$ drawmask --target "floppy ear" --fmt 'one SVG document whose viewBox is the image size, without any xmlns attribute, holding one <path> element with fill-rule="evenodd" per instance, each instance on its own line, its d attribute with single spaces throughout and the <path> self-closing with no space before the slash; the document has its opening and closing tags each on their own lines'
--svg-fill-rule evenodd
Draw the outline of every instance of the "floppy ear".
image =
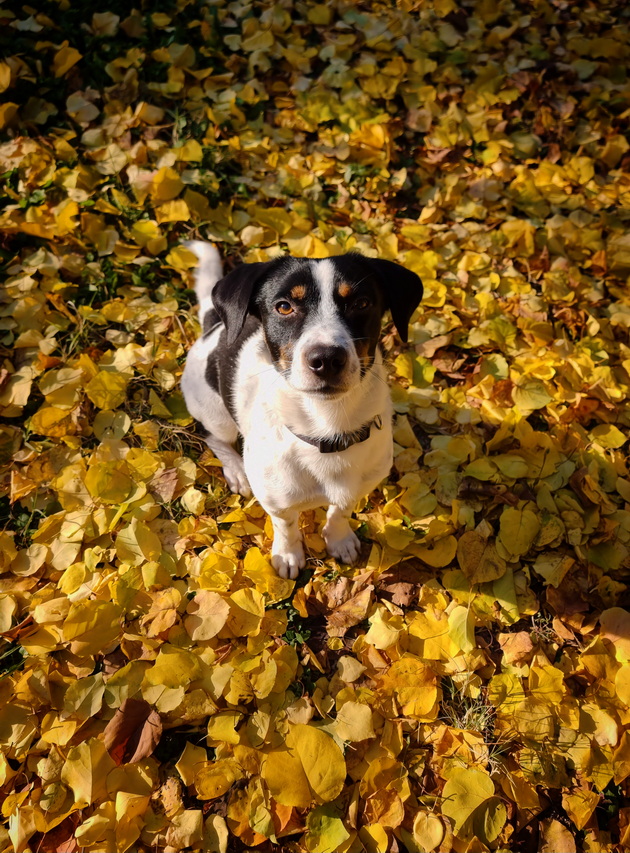
<svg viewBox="0 0 630 853">
<path fill-rule="evenodd" d="M 256 286 L 272 266 L 274 261 L 242 264 L 218 281 L 212 291 L 212 302 L 219 316 L 226 328 L 228 346 L 234 344 L 243 327 L 247 313 L 251 310 L 252 299 Z"/>
<path fill-rule="evenodd" d="M 423 295 L 423 286 L 419 276 L 399 264 L 390 261 L 370 258 L 366 259 L 379 279 L 385 299 L 386 307 L 390 309 L 394 324 L 402 341 L 406 343 L 408 339 L 408 324 Z"/>
</svg>

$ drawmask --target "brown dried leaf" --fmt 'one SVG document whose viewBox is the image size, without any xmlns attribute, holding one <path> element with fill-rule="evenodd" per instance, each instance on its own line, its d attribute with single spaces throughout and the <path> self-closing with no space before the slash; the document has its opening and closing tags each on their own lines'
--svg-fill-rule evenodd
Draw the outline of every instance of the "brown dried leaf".
<svg viewBox="0 0 630 853">
<path fill-rule="evenodd" d="M 144 699 L 131 699 L 125 700 L 107 725 L 103 733 L 104 743 L 110 755 L 118 765 L 137 762 L 152 754 L 161 737 L 162 727 L 160 716 Z"/>
<path fill-rule="evenodd" d="M 349 628 L 362 622 L 366 617 L 372 599 L 373 585 L 369 585 L 358 593 L 350 598 L 337 608 L 328 618 L 328 632 L 330 636 L 343 637 Z"/>
<path fill-rule="evenodd" d="M 402 562 L 379 574 L 377 586 L 379 598 L 384 598 L 401 607 L 409 606 L 417 595 L 420 587 L 427 576 L 406 562 Z"/>
<path fill-rule="evenodd" d="M 152 491 L 163 501 L 167 503 L 173 500 L 179 486 L 178 473 L 177 469 L 173 468 L 158 471 L 151 480 L 149 484 Z"/>
<path fill-rule="evenodd" d="M 509 664 L 514 664 L 518 665 L 527 663 L 532 659 L 535 649 L 528 632 L 523 631 L 515 633 L 502 633 L 498 635 L 498 640 L 504 655 L 504 660 Z"/>
<path fill-rule="evenodd" d="M 40 835 L 35 835 L 31 840 L 30 847 L 42 853 L 76 853 L 80 848 L 75 836 L 75 830 L 80 821 L 79 815 L 75 813 L 64 820 L 59 824 L 49 831 Z"/>
</svg>

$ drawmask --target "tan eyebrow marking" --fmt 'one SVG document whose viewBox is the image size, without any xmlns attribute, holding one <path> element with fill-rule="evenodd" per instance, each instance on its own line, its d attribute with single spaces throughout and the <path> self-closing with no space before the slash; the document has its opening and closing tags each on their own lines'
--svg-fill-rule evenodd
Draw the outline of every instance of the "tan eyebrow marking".
<svg viewBox="0 0 630 853">
<path fill-rule="evenodd" d="M 297 285 L 292 288 L 290 292 L 290 296 L 294 299 L 300 299 L 304 298 L 306 292 L 306 288 L 302 285 Z"/>
<path fill-rule="evenodd" d="M 344 298 L 348 297 L 352 291 L 352 287 L 347 283 L 343 283 L 339 285 L 338 290 L 339 295 Z"/>
</svg>

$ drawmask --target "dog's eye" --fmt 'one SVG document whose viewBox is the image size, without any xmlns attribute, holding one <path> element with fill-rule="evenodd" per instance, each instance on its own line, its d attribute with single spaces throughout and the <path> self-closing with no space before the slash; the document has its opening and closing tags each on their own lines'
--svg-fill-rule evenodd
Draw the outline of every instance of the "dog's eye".
<svg viewBox="0 0 630 853">
<path fill-rule="evenodd" d="M 294 310 L 290 303 L 287 301 L 282 301 L 277 303 L 275 307 L 276 311 L 280 314 L 284 316 L 290 315 Z"/>
<path fill-rule="evenodd" d="M 355 301 L 352 305 L 352 310 L 364 310 L 370 307 L 370 302 L 367 298 L 363 297 Z"/>
</svg>

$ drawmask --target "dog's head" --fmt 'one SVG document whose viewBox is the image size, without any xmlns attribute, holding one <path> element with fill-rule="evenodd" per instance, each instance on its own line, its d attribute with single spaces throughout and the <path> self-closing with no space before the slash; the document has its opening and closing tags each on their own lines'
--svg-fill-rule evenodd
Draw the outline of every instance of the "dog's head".
<svg viewBox="0 0 630 853">
<path fill-rule="evenodd" d="M 356 386 L 373 362 L 384 312 L 389 309 L 400 337 L 406 342 L 409 321 L 422 296 L 423 289 L 420 277 L 396 263 L 351 254 L 316 260 L 285 257 L 266 263 L 243 264 L 219 281 L 212 292 L 213 303 L 226 327 L 228 345 L 234 343 L 242 329 L 248 312 L 261 320 L 265 339 L 275 367 L 295 390 L 328 397 L 344 394 Z"/>
</svg>

